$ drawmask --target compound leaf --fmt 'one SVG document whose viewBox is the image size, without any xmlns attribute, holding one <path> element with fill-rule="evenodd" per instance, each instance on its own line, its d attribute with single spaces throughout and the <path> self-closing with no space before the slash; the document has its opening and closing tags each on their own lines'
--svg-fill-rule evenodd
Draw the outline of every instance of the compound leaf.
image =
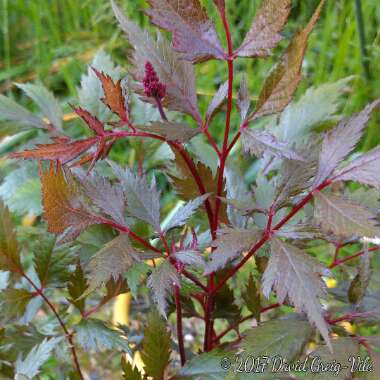
<svg viewBox="0 0 380 380">
<path fill-rule="evenodd" d="M 23 125 L 28 127 L 33 126 L 39 128 L 46 128 L 46 125 L 42 119 L 36 116 L 28 110 L 21 106 L 11 99 L 5 96 L 0 94 L 0 121 L 12 121 L 18 124 Z"/>
<path fill-rule="evenodd" d="M 37 144 L 35 149 L 18 152 L 10 154 L 10 158 L 20 158 L 27 159 L 48 160 L 53 161 L 57 160 L 64 164 L 69 162 L 73 160 L 83 153 L 90 149 L 98 140 L 96 136 L 91 138 L 74 141 L 68 138 L 64 137 L 65 138 L 57 138 L 54 143 L 50 144 Z"/>
<path fill-rule="evenodd" d="M 280 34 L 287 21 L 291 8 L 291 0 L 264 0 L 261 6 L 258 10 L 250 29 L 245 38 L 241 46 L 236 50 L 235 54 L 242 57 L 264 57 L 270 55 L 272 49 L 276 47 L 278 43 L 282 38 Z"/>
<path fill-rule="evenodd" d="M 55 169 L 53 162 L 46 171 L 41 168 L 40 175 L 42 186 L 42 191 L 44 212 L 44 216 L 48 223 L 48 231 L 57 234 L 64 234 L 63 239 L 66 240 L 75 238 L 84 230 L 91 225 L 98 223 L 88 212 L 81 200 L 81 195 L 78 186 L 69 170 L 63 167 L 58 162 Z"/>
<path fill-rule="evenodd" d="M 125 203 L 123 188 L 118 184 L 113 184 L 106 178 L 101 176 L 94 171 L 87 173 L 79 171 L 74 174 L 79 178 L 85 194 L 90 198 L 91 202 L 107 215 L 113 218 L 114 221 L 122 224 L 124 223 Z"/>
<path fill-rule="evenodd" d="M 202 6 L 199 0 L 147 0 L 151 7 L 146 12 L 150 17 L 152 23 L 172 33 L 172 41 L 174 49 L 181 53 L 185 59 L 195 62 L 203 61 L 212 58 L 223 59 L 225 56 L 213 23 L 208 17 L 206 11 Z"/>
<path fill-rule="evenodd" d="M 194 71 L 192 64 L 182 59 L 179 54 L 175 52 L 169 42 L 159 35 L 155 42 L 146 31 L 142 31 L 136 24 L 128 19 L 117 5 L 112 0 L 112 7 L 122 29 L 127 35 L 129 41 L 134 48 L 132 60 L 133 67 L 132 74 L 135 80 L 141 84 L 145 75 L 144 63 L 151 62 L 160 80 L 166 87 L 166 95 L 163 101 L 164 106 L 172 110 L 183 112 L 191 115 L 195 120 L 200 121 L 201 119 L 197 105 Z M 146 98 L 143 100 L 152 101 Z"/>
<path fill-rule="evenodd" d="M 154 301 L 156 302 L 159 312 L 164 316 L 166 316 L 167 302 L 167 298 L 171 293 L 174 285 L 180 286 L 180 281 L 179 276 L 175 268 L 166 260 L 162 264 L 155 268 L 153 270 L 151 274 L 148 279 L 148 287 L 152 290 Z"/>
<path fill-rule="evenodd" d="M 109 162 L 115 174 L 120 180 L 127 198 L 127 211 L 133 216 L 146 222 L 154 227 L 156 231 L 160 231 L 160 194 L 156 187 L 156 183 L 154 178 L 149 186 L 146 176 L 139 176 L 135 174 L 128 168 L 124 170 L 119 166 L 111 162 Z"/>
<path fill-rule="evenodd" d="M 305 28 L 297 32 L 290 43 L 280 62 L 272 71 L 265 81 L 256 106 L 256 111 L 248 118 L 252 119 L 267 115 L 281 112 L 291 101 L 301 79 L 301 72 L 302 62 L 306 51 L 308 39 L 320 15 L 325 0 L 322 0 L 308 24 Z"/>
<path fill-rule="evenodd" d="M 242 133 L 242 141 L 244 150 L 249 153 L 258 157 L 262 156 L 267 152 L 276 157 L 281 158 L 286 158 L 290 160 L 305 161 L 304 158 L 290 148 L 289 148 L 287 144 L 280 141 L 273 135 L 269 132 L 265 131 L 257 131 L 251 130 L 246 128 Z"/>
<path fill-rule="evenodd" d="M 315 193 L 315 207 L 314 214 L 316 222 L 320 225 L 323 231 L 327 233 L 332 233 L 340 237 L 348 237 L 358 236 L 375 237 L 380 235 L 380 228 L 376 226 L 375 215 L 371 213 L 368 209 L 349 199 L 326 193 Z"/>
<path fill-rule="evenodd" d="M 206 265 L 206 274 L 209 274 L 225 267 L 227 263 L 240 255 L 244 250 L 248 250 L 250 248 L 260 239 L 262 232 L 257 229 L 248 230 L 238 229 L 226 228 L 219 231 L 219 235 L 217 239 L 213 244 L 216 249 L 210 256 L 210 260 Z"/>
<path fill-rule="evenodd" d="M 157 121 L 152 123 L 147 126 L 136 126 L 137 129 L 143 132 L 147 132 L 156 134 L 163 137 L 169 141 L 173 141 L 186 142 L 190 140 L 201 131 L 197 128 L 190 128 L 187 124 L 175 122 L 167 122 L 169 121 L 161 122 Z"/>
<path fill-rule="evenodd" d="M 260 286 L 258 282 L 254 278 L 252 274 L 250 274 L 248 282 L 246 287 L 242 295 L 243 300 L 245 301 L 245 305 L 252 314 L 257 321 L 260 321 L 261 301 L 260 290 Z"/>
<path fill-rule="evenodd" d="M 0 270 L 5 271 L 9 271 L 19 273 L 22 271 L 22 267 L 20 257 L 16 236 L 13 224 L 8 208 L 7 209 L 1 201 L 0 204 Z"/>
<path fill-rule="evenodd" d="M 132 266 L 135 261 L 138 261 L 138 253 L 133 248 L 130 242 L 127 234 L 121 234 L 109 242 L 99 251 L 91 259 L 86 269 L 89 285 L 88 292 L 90 292 L 112 279 L 116 281 Z"/>
<path fill-rule="evenodd" d="M 118 115 L 120 119 L 124 121 L 128 120 L 128 94 L 122 86 L 122 80 L 114 81 L 111 76 L 101 71 L 99 71 L 95 68 L 93 68 L 94 72 L 101 82 L 103 90 L 104 96 L 101 100 L 112 112 Z"/>
<path fill-rule="evenodd" d="M 271 256 L 266 271 L 264 272 L 262 288 L 263 294 L 268 298 L 273 287 L 276 291 L 279 302 L 283 303 L 287 296 L 297 309 L 306 313 L 310 321 L 314 323 L 329 346 L 330 344 L 328 327 L 323 317 L 321 304 L 319 299 L 325 295 L 324 283 L 320 276 L 325 272 L 325 268 L 314 258 L 295 246 L 285 243 L 277 238 L 271 239 Z"/>
<path fill-rule="evenodd" d="M 209 196 L 209 194 L 205 194 L 202 196 L 198 197 L 194 200 L 190 201 L 180 208 L 179 208 L 168 222 L 168 223 L 165 227 L 165 231 L 169 231 L 171 229 L 176 227 L 183 226 L 186 222 L 196 211 Z"/>
<path fill-rule="evenodd" d="M 87 351 L 100 352 L 106 350 L 119 350 L 131 354 L 131 352 L 128 341 L 121 330 L 108 326 L 105 322 L 97 319 L 88 318 L 90 319 L 82 319 L 80 323 L 76 327 L 76 339 L 82 348 Z"/>
<path fill-rule="evenodd" d="M 316 187 L 329 177 L 336 168 L 353 150 L 360 139 L 373 111 L 380 105 L 380 101 L 376 101 L 366 106 L 364 110 L 348 119 L 341 122 L 330 132 L 324 137 L 320 154 L 319 165 L 319 169 L 314 181 L 313 187 Z"/>
<path fill-rule="evenodd" d="M 218 90 L 215 94 L 213 98 L 208 107 L 206 114 L 206 119 L 210 122 L 216 112 L 221 106 L 225 100 L 227 96 L 228 88 L 228 81 L 225 82 L 225 83 L 220 86 Z"/>
<path fill-rule="evenodd" d="M 26 95 L 32 99 L 40 108 L 43 114 L 56 129 L 61 129 L 62 125 L 63 115 L 60 105 L 51 92 L 46 89 L 43 85 L 37 84 L 16 84 L 20 89 L 24 91 Z"/>
<path fill-rule="evenodd" d="M 23 316 L 27 309 L 29 302 L 33 299 L 34 295 L 26 289 L 20 288 L 6 288 L 0 292 L 0 303 L 3 312 L 1 318 L 3 321 L 8 322 L 12 320 L 17 319 Z"/>
<path fill-rule="evenodd" d="M 23 360 L 20 355 L 15 364 L 16 377 L 22 375 L 27 379 L 32 379 L 40 373 L 40 368 L 51 356 L 52 352 L 55 348 L 65 337 L 55 337 L 50 339 L 45 339 L 38 345 L 33 347 L 31 351 L 27 355 Z"/>
<path fill-rule="evenodd" d="M 356 158 L 350 163 L 334 172 L 332 180 L 335 181 L 353 181 L 358 182 L 362 184 L 377 187 L 375 188 L 380 189 L 380 148 L 378 147 Z"/>
</svg>

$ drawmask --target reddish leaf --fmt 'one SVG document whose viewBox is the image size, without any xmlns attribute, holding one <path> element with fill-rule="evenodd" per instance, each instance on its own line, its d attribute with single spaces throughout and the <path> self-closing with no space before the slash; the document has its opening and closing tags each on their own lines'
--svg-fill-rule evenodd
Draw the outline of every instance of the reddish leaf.
<svg viewBox="0 0 380 380">
<path fill-rule="evenodd" d="M 265 82 L 257 103 L 256 110 L 250 117 L 251 120 L 259 117 L 276 113 L 283 111 L 286 106 L 290 103 L 301 79 L 301 68 L 307 46 L 308 38 L 314 27 L 320 15 L 325 0 L 322 0 L 308 24 L 305 28 L 296 33 L 288 47 L 279 64 L 273 70 Z"/>
<path fill-rule="evenodd" d="M 146 13 L 150 16 L 152 23 L 160 27 L 173 33 L 173 45 L 174 49 L 183 54 L 185 59 L 195 62 L 203 61 L 211 58 L 224 59 L 225 55 L 222 48 L 214 26 L 212 22 L 208 17 L 207 13 L 198 0 L 147 0 L 151 7 Z"/>
<path fill-rule="evenodd" d="M 111 111 L 119 116 L 122 121 L 128 120 L 128 111 L 127 106 L 128 99 L 125 98 L 121 84 L 122 80 L 121 79 L 116 82 L 114 82 L 110 76 L 93 68 L 93 70 L 101 82 L 104 94 L 104 98 L 102 98 L 103 103 L 108 106 Z"/>
<path fill-rule="evenodd" d="M 252 25 L 241 46 L 237 50 L 235 54 L 244 57 L 264 57 L 270 55 L 271 50 L 275 47 L 282 38 L 279 33 L 283 28 L 288 18 L 291 7 L 291 0 L 264 0 L 264 1 L 261 7 L 258 11 Z"/>
<path fill-rule="evenodd" d="M 81 200 L 81 194 L 77 184 L 68 169 L 63 168 L 59 161 L 57 164 L 51 163 L 49 169 L 45 170 L 41 168 L 40 173 L 42 188 L 42 200 L 45 213 L 44 216 L 48 223 L 48 231 L 57 234 L 64 234 L 65 240 L 76 237 L 85 229 L 89 226 L 98 222 L 88 211 Z"/>
<path fill-rule="evenodd" d="M 74 112 L 84 120 L 91 130 L 92 130 L 98 135 L 103 135 L 104 133 L 104 124 L 95 117 L 92 115 L 87 111 L 80 107 L 76 108 L 77 107 L 73 107 Z"/>
<path fill-rule="evenodd" d="M 58 142 L 51 144 L 38 144 L 36 149 L 21 152 L 13 153 L 9 156 L 12 158 L 37 159 L 40 160 L 49 160 L 53 161 L 57 160 L 64 164 L 71 161 L 86 151 L 95 144 L 98 139 L 95 137 L 91 138 L 72 142 L 67 139 L 62 139 L 54 140 Z"/>
<path fill-rule="evenodd" d="M 131 73 L 136 81 L 141 84 L 145 76 L 145 62 L 151 62 L 160 80 L 166 87 L 166 95 L 162 102 L 164 106 L 169 109 L 189 114 L 200 124 L 202 121 L 198 110 L 195 86 L 195 82 L 193 65 L 180 57 L 173 49 L 170 43 L 159 34 L 157 40 L 153 40 L 148 33 L 143 31 L 134 23 L 127 18 L 117 6 L 112 0 L 112 6 L 121 27 L 127 35 L 129 42 L 133 45 L 134 49 L 132 56 L 133 69 Z M 143 95 L 145 90 L 141 86 L 135 89 Z M 143 100 L 151 103 L 156 101 L 154 99 L 145 97 Z"/>
</svg>

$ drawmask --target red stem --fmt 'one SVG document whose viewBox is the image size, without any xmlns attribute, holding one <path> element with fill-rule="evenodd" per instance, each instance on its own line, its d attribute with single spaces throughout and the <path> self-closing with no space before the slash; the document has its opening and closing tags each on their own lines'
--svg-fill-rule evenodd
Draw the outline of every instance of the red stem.
<svg viewBox="0 0 380 380">
<path fill-rule="evenodd" d="M 231 331 L 236 329 L 241 324 L 245 322 L 250 319 L 254 318 L 254 315 L 252 314 L 249 315 L 241 319 L 237 322 L 234 324 L 230 326 L 216 337 L 214 341 L 217 342 L 218 342 L 227 334 Z M 264 313 L 271 310 L 279 307 L 283 305 L 280 305 L 282 304 L 276 303 L 269 306 L 265 307 L 260 310 L 260 313 Z"/>
<path fill-rule="evenodd" d="M 380 245 L 376 245 L 376 246 L 368 248 L 368 250 L 366 251 L 361 251 L 355 254 L 344 258 L 339 260 L 334 260 L 334 261 L 329 267 L 329 269 L 333 269 L 338 266 L 346 262 L 354 259 L 359 257 L 363 255 L 367 252 L 373 252 L 379 250 L 380 250 Z"/>
<path fill-rule="evenodd" d="M 178 286 L 174 285 L 175 302 L 176 306 L 177 331 L 177 336 L 180 355 L 181 360 L 181 364 L 183 367 L 186 361 L 186 357 L 184 345 L 183 329 L 182 322 L 182 308 L 180 300 L 180 291 Z"/>
<path fill-rule="evenodd" d="M 51 310 L 55 316 L 64 332 L 70 348 L 72 353 L 73 361 L 80 379 L 84 380 L 84 378 L 81 369 L 76 351 L 75 345 L 73 339 L 72 333 L 69 332 L 64 322 L 61 318 L 59 314 L 54 306 L 50 301 L 44 294 L 42 290 L 38 288 L 32 280 L 25 273 L 21 273 L 22 275 L 36 291 L 41 297 Z"/>
<path fill-rule="evenodd" d="M 211 289 L 212 294 L 218 291 L 229 279 L 235 275 L 238 271 L 258 250 L 270 239 L 272 232 L 278 230 L 297 214 L 313 197 L 315 192 L 320 191 L 332 183 L 328 180 L 320 185 L 315 189 L 308 193 L 309 194 L 291 210 L 291 212 L 272 228 L 268 230 L 268 229 L 265 230 L 262 237 L 250 250 L 240 263 L 235 267 L 230 270 L 227 274 L 219 283 L 214 289 Z"/>
<path fill-rule="evenodd" d="M 221 204 L 221 197 L 223 190 L 224 176 L 224 172 L 228 155 L 228 142 L 231 123 L 231 118 L 233 99 L 233 82 L 234 76 L 233 53 L 233 47 L 230 29 L 225 12 L 224 8 L 218 9 L 224 26 L 228 47 L 228 56 L 227 60 L 228 68 L 228 88 L 227 105 L 226 122 L 222 152 L 220 158 L 220 165 L 218 177 L 217 192 L 217 196 L 215 206 L 214 220 L 210 230 L 214 241 L 216 237 L 216 233 L 219 223 L 219 212 Z M 214 332 L 212 314 L 214 306 L 214 295 L 211 291 L 214 287 L 214 274 L 211 273 L 208 280 L 208 292 L 205 310 L 205 329 L 204 350 L 208 351 L 212 349 L 213 338 Z"/>
</svg>

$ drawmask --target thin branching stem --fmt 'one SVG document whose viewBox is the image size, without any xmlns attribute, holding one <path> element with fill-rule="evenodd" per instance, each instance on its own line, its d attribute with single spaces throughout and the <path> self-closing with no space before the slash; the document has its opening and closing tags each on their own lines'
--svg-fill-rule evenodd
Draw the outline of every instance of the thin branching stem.
<svg viewBox="0 0 380 380">
<path fill-rule="evenodd" d="M 74 365 L 79 376 L 81 380 L 85 379 L 84 378 L 81 369 L 77 354 L 75 345 L 73 339 L 73 335 L 69 331 L 65 323 L 54 306 L 43 292 L 31 279 L 26 273 L 22 273 L 22 275 L 29 284 L 34 288 L 36 292 L 44 301 L 53 313 L 60 325 L 65 334 L 67 340 L 72 354 Z"/>
</svg>

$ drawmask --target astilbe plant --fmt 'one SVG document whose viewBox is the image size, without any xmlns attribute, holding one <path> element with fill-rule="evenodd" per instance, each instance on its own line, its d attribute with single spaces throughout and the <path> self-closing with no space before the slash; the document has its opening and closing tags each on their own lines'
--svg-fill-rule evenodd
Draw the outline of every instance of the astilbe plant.
<svg viewBox="0 0 380 380">
<path fill-rule="evenodd" d="M 8 209 L 1 205 L 0 270 L 12 273 L 1 291 L 4 330 L 0 350 L 0 361 L 3 375 L 20 379 L 34 378 L 54 351 L 71 351 L 73 370 L 65 377 L 86 379 L 89 363 L 83 351 L 105 349 L 130 355 L 135 351 L 141 351 L 144 374 L 123 358 L 124 379 L 240 379 L 247 375 L 226 370 L 219 362 L 242 352 L 253 357 L 279 355 L 289 362 L 298 360 L 309 342 L 320 344 L 316 352 L 324 357 L 329 351 L 357 354 L 361 345 L 375 356 L 370 340 L 337 326 L 342 321 L 376 323 L 379 317 L 379 303 L 366 304 L 371 274 L 371 254 L 380 248 L 373 243 L 380 232 L 376 219 L 380 184 L 380 148 L 350 158 L 379 102 L 375 101 L 350 118 L 337 118 L 338 101 L 351 79 L 309 90 L 297 103 L 291 100 L 301 80 L 301 68 L 308 40 L 323 8 L 323 0 L 306 26 L 296 32 L 282 56 L 265 81 L 254 108 L 244 76 L 234 98 L 235 64 L 240 58 L 266 59 L 279 42 L 291 9 L 291 0 L 264 0 L 243 42 L 236 49 L 233 45 L 224 0 L 213 0 L 225 30 L 227 48 L 225 52 L 213 23 L 198 0 L 148 0 L 147 14 L 153 24 L 171 33 L 172 43 L 159 33 L 156 40 L 126 17 L 114 1 L 112 6 L 118 21 L 132 47 L 130 75 L 122 80 L 110 63 L 107 68 L 95 62 L 88 75 L 102 86 L 101 102 L 108 107 L 99 112 L 96 94 L 81 93 L 81 107 L 71 106 L 92 132 L 90 137 L 75 139 L 64 133 L 59 107 L 47 90 L 31 84 L 21 88 L 41 106 L 45 119 L 35 116 L 5 97 L 1 98 L 2 118 L 44 130 L 51 140 L 11 154 L 11 158 L 38 160 L 42 194 L 43 214 L 50 234 L 37 233 L 29 240 L 17 241 Z M 138 291 L 145 283 L 149 287 L 152 311 L 145 322 L 144 339 L 122 326 L 116 328 L 92 316 L 113 298 L 128 291 L 146 300 Z M 158 140 L 170 159 L 162 161 L 154 171 L 145 172 L 143 161 L 136 170 L 120 166 L 111 159 L 113 147 L 125 140 Z M 217 60 L 226 65 L 228 79 L 215 94 L 204 117 L 198 111 L 194 66 L 209 60 Z M 162 186 L 170 186 L 181 202 L 163 221 L 160 208 Z M 346 272 L 343 288 L 326 291 L 325 278 L 351 262 L 359 263 Z M 31 319 L 41 308 L 59 322 L 50 328 L 31 331 Z M 235 162 L 251 162 L 254 157 L 255 181 L 248 189 Z M 214 118 L 218 112 L 225 116 L 224 135 L 221 145 L 213 137 Z M 94 254 L 84 236 L 92 228 L 103 247 Z M 133 106 L 142 107 L 142 101 L 151 105 L 139 113 L 147 113 L 148 122 L 142 126 L 133 115 Z M 35 253 L 33 265 L 21 259 L 21 251 L 26 247 Z M 64 372 L 61 363 L 69 359 L 68 353 L 56 356 L 55 373 Z M 202 347 L 185 342 L 184 329 L 195 334 L 195 342 L 203 341 Z M 26 341 L 19 352 L 12 350 L 17 335 Z M 240 112 L 240 125 L 232 125 L 234 107 Z M 65 303 L 53 298 L 58 290 L 64 291 Z M 364 186 L 345 188 L 346 182 L 354 182 Z M 188 319 L 195 321 L 195 331 L 189 327 Z M 325 264 L 332 248 L 332 262 Z M 315 256 L 323 250 L 322 261 Z M 116 373 L 103 376 L 117 379 Z M 157 108 L 160 119 L 152 115 Z"/>
</svg>

